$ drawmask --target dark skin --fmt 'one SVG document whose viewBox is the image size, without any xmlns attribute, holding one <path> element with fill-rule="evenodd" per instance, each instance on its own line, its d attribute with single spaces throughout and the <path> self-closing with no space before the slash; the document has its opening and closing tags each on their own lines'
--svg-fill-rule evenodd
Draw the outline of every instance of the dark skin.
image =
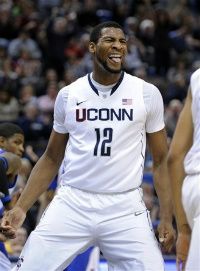
<svg viewBox="0 0 200 271">
<path fill-rule="evenodd" d="M 89 50 L 93 55 L 94 64 L 93 75 L 93 79 L 101 84 L 106 85 L 110 85 L 115 83 L 119 80 L 121 73 L 122 67 L 127 50 L 127 45 L 126 38 L 124 34 L 121 29 L 111 28 L 105 28 L 102 30 L 102 34 L 96 45 L 93 41 L 89 45 Z"/>
<path fill-rule="evenodd" d="M 0 136 L 0 148 L 5 150 L 6 152 L 0 155 L 4 157 L 5 157 L 8 163 L 8 169 L 7 171 L 8 181 L 13 181 L 14 178 L 18 172 L 21 166 L 21 157 L 23 153 L 24 149 L 23 144 L 24 146 L 24 135 L 16 133 L 12 136 L 8 138 L 6 138 L 2 136 Z M 12 208 L 19 197 L 21 191 L 18 192 L 20 193 L 16 192 L 14 197 L 13 197 L 11 202 L 8 202 L 5 206 L 6 210 L 10 210 Z M 0 236 L 0 240 L 4 241 L 7 239 L 1 233 Z"/>
<path fill-rule="evenodd" d="M 190 242 L 191 234 L 191 230 L 188 223 L 183 207 L 182 202 L 182 187 L 184 179 L 186 175 L 184 169 L 184 159 L 186 155 L 193 143 L 193 135 L 194 131 L 191 106 L 192 106 L 192 97 L 191 90 L 189 87 L 188 93 L 184 107 L 179 117 L 179 118 L 170 147 L 168 158 L 168 164 L 172 189 L 175 214 L 176 222 L 177 223 L 178 235 L 176 245 L 176 254 L 177 270 L 180 271 L 185 270 L 185 266 L 188 254 Z"/>
<path fill-rule="evenodd" d="M 46 190 L 51 181 L 57 173 L 64 155 L 64 151 L 68 140 L 68 136 L 58 133 L 53 130 L 46 150 L 43 156 L 39 159 L 30 176 L 26 187 L 23 192 L 14 209 L 7 213 L 3 220 L 3 222 L 0 229 L 3 229 L 5 236 L 15 237 L 16 229 L 20 227 L 24 220 L 28 210 L 42 193 Z M 108 27 L 102 30 L 101 36 L 97 42 L 98 43 L 90 42 L 89 46 L 89 50 L 93 57 L 94 68 L 93 69 L 93 79 L 101 84 L 110 85 L 118 82 L 120 77 L 124 60 L 127 50 L 126 38 L 122 30 L 118 28 Z M 174 231 L 171 223 L 172 221 L 172 211 L 168 177 L 166 169 L 167 141 L 165 131 L 163 128 L 162 130 L 148 135 L 148 141 L 153 155 L 154 167 L 155 186 L 159 197 L 160 197 L 161 221 L 160 225 L 158 229 L 162 244 L 167 251 L 171 249 L 174 239 Z M 48 171 L 44 171 L 43 168 L 48 168 Z"/>
</svg>

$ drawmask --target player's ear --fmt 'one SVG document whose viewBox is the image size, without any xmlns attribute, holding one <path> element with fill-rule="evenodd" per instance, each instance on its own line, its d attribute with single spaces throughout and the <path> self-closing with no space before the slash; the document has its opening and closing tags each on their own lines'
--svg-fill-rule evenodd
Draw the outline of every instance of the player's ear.
<svg viewBox="0 0 200 271">
<path fill-rule="evenodd" d="M 6 140 L 6 138 L 2 136 L 0 136 L 0 148 L 4 148 Z"/>
<path fill-rule="evenodd" d="M 91 53 L 95 53 L 95 49 L 96 47 L 94 42 L 90 42 L 89 45 L 89 52 Z"/>
</svg>

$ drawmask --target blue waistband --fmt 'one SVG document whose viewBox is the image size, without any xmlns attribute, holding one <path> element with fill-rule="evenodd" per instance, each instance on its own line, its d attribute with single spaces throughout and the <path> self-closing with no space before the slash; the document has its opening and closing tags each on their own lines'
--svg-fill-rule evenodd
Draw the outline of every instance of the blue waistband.
<svg viewBox="0 0 200 271">
<path fill-rule="evenodd" d="M 5 246 L 3 242 L 0 242 L 0 250 L 7 258 L 8 256 L 8 255 L 6 251 Z"/>
</svg>

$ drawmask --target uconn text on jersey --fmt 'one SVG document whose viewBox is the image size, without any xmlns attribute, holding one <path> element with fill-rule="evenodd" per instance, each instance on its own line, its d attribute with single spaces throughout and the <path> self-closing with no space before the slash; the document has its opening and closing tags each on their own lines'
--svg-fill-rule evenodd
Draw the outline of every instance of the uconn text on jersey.
<svg viewBox="0 0 200 271">
<path fill-rule="evenodd" d="M 129 109 L 121 108 L 116 110 L 112 108 L 104 108 L 96 109 L 98 108 L 93 108 L 85 109 L 87 108 L 84 108 L 80 109 L 76 109 L 76 120 L 77 122 L 90 121 L 94 121 L 98 120 L 102 121 L 106 121 L 110 120 L 111 121 L 115 120 L 122 121 L 126 120 L 133 121 L 133 109 Z"/>
</svg>

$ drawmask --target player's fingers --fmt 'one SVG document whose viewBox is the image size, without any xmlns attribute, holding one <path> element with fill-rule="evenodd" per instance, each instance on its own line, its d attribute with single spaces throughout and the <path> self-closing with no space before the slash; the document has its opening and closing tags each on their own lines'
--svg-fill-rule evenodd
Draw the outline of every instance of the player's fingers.
<svg viewBox="0 0 200 271">
<path fill-rule="evenodd" d="M 184 271 L 185 269 L 185 262 L 186 264 L 185 260 L 183 260 L 179 258 L 177 258 L 176 261 L 176 267 L 177 271 Z"/>
<path fill-rule="evenodd" d="M 169 234 L 165 235 L 165 237 L 160 237 L 159 240 L 162 246 L 166 252 L 170 252 L 172 249 L 174 245 L 174 238 L 173 234 Z"/>
<path fill-rule="evenodd" d="M 10 226 L 0 226 L 0 233 L 6 237 L 6 238 L 10 238 L 11 239 L 15 238 L 16 233 L 15 229 Z"/>
</svg>

